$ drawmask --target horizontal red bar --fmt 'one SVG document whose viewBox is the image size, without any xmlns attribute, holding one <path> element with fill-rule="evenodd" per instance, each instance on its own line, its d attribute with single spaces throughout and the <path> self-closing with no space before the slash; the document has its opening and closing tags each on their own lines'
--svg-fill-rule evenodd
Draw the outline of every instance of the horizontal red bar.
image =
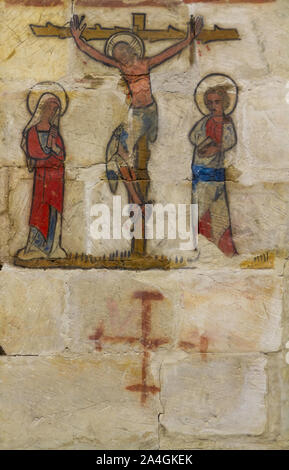
<svg viewBox="0 0 289 470">
<path fill-rule="evenodd" d="M 14 5 L 28 6 L 45 7 L 50 7 L 54 6 L 63 5 L 63 0 L 5 0 L 5 4 L 9 6 Z"/>
</svg>

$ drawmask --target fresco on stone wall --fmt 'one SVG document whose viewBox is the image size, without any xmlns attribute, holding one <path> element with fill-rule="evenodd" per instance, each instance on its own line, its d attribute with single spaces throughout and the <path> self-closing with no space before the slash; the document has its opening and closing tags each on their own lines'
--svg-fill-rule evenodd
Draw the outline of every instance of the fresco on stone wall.
<svg viewBox="0 0 289 470">
<path fill-rule="evenodd" d="M 194 148 L 192 166 L 192 202 L 198 205 L 199 228 L 198 232 L 216 245 L 225 255 L 230 256 L 236 255 L 237 251 L 233 241 L 228 196 L 226 188 L 225 154 L 237 144 L 237 137 L 235 127 L 231 115 L 237 104 L 238 88 L 234 80 L 223 74 L 210 74 L 201 80 L 195 91 L 195 103 L 204 117 L 196 123 L 189 133 L 189 138 Z"/>
<path fill-rule="evenodd" d="M 22 260 L 43 259 L 57 259 L 66 258 L 67 254 L 61 245 L 63 204 L 64 198 L 64 171 L 65 149 L 63 139 L 60 133 L 60 118 L 66 111 L 68 104 L 67 95 L 63 87 L 56 83 L 45 82 L 36 85 L 30 91 L 27 98 L 27 107 L 31 117 L 24 129 L 21 143 L 21 147 L 25 155 L 28 171 L 33 173 L 33 189 L 29 225 L 29 233 L 26 246 L 17 252 L 17 257 Z"/>
<path fill-rule="evenodd" d="M 150 71 L 178 54 L 186 47 L 190 47 L 190 65 L 194 62 L 194 42 L 195 38 L 204 43 L 240 39 L 237 29 L 224 29 L 216 25 L 212 30 L 203 28 L 203 17 L 190 17 L 184 32 L 170 25 L 165 29 L 152 30 L 146 27 L 146 13 L 133 13 L 133 23 L 131 28 L 118 27 L 110 28 L 97 24 L 93 27 L 88 27 L 84 21 L 85 16 L 77 16 L 73 10 L 70 26 L 55 25 L 48 22 L 45 26 L 37 25 L 30 25 L 33 34 L 37 37 L 57 37 L 63 39 L 72 37 L 78 49 L 92 59 L 105 65 L 118 69 L 126 86 L 128 105 L 127 120 L 122 120 L 112 133 L 106 147 L 106 154 L 102 156 L 106 164 L 106 176 L 112 195 L 116 192 L 119 182 L 123 183 L 127 191 L 128 203 L 132 206 L 138 206 L 141 225 L 140 236 L 132 236 L 130 250 L 112 253 L 97 258 L 88 254 L 69 253 L 69 247 L 61 247 L 61 226 L 63 206 L 64 182 L 64 162 L 65 151 L 63 142 L 60 137 L 58 124 L 52 124 L 51 129 L 37 121 L 41 113 L 37 108 L 33 112 L 33 117 L 24 130 L 22 144 L 30 170 L 34 172 L 34 186 L 29 224 L 30 230 L 26 246 L 19 250 L 15 258 L 15 264 L 26 267 L 97 268 L 147 269 L 156 268 L 167 269 L 186 266 L 185 260 L 181 257 L 172 259 L 164 255 L 149 255 L 146 240 L 146 225 L 149 216 L 145 208 L 151 203 L 149 196 L 150 177 L 147 169 L 152 147 L 158 137 L 158 108 L 151 88 Z M 224 210 L 224 219 L 230 217 L 224 188 L 223 196 L 219 195 L 218 204 L 210 204 L 211 218 L 210 222 L 214 239 L 210 237 L 221 248 L 231 242 L 231 254 L 236 252 L 232 241 L 230 222 L 224 222 L 225 228 L 224 233 L 216 235 L 216 218 L 213 210 Z M 174 38 L 178 42 L 151 57 L 145 56 L 145 41 L 155 42 Z M 105 40 L 104 53 L 89 44 L 90 40 Z M 58 167 L 45 173 L 43 161 L 48 163 L 58 161 Z M 34 148 L 30 144 L 33 135 L 42 157 L 33 157 Z M 48 88 L 43 94 L 41 105 L 53 101 Z M 58 202 L 49 198 L 49 193 L 55 185 Z M 58 98 L 55 94 L 56 116 L 61 114 L 61 103 L 57 106 Z M 42 190 L 44 197 L 44 205 L 40 206 L 39 197 Z M 203 184 L 195 181 L 196 195 Z M 203 150 L 199 147 L 194 154 L 200 157 Z M 46 179 L 52 171 L 48 184 L 51 188 L 46 188 Z M 227 121 L 225 116 L 223 125 L 224 129 L 228 129 Z M 60 147 L 58 159 L 54 146 Z M 218 153 L 223 156 L 226 149 L 219 149 Z M 224 187 L 224 181 L 219 183 L 219 190 Z M 207 201 L 214 196 L 205 195 Z M 202 204 L 202 196 L 197 204 Z"/>
</svg>

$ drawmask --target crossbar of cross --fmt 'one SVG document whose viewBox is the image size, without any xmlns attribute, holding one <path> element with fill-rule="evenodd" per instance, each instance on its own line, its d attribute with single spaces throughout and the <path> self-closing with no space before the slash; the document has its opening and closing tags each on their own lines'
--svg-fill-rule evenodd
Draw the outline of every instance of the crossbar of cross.
<svg viewBox="0 0 289 470">
<path fill-rule="evenodd" d="M 166 30 L 158 29 L 146 29 L 146 14 L 142 13 L 132 13 L 133 20 L 131 28 L 120 26 L 115 26 L 111 28 L 104 27 L 100 24 L 96 24 L 92 27 L 87 27 L 82 34 L 83 38 L 88 41 L 93 40 L 105 40 L 114 34 L 120 32 L 131 32 L 139 36 L 141 39 L 153 42 L 164 40 L 181 40 L 186 36 L 187 32 L 178 29 L 171 25 L 168 26 Z M 208 29 L 204 28 L 198 36 L 198 40 L 205 44 L 211 42 L 218 41 L 239 40 L 240 38 L 237 28 L 223 28 L 217 25 L 214 25 L 214 29 Z M 34 35 L 38 37 L 57 37 L 60 39 L 65 39 L 71 37 L 71 32 L 69 27 L 56 25 L 47 21 L 45 25 L 39 25 L 31 24 L 30 27 Z"/>
</svg>

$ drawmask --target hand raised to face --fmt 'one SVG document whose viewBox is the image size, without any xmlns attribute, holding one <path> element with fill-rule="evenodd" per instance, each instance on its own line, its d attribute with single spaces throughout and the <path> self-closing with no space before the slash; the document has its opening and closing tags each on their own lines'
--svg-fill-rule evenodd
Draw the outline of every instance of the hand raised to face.
<svg viewBox="0 0 289 470">
<path fill-rule="evenodd" d="M 50 134 L 52 138 L 56 139 L 58 134 L 58 132 L 56 126 L 51 126 L 49 134 Z"/>
<path fill-rule="evenodd" d="M 51 126 L 49 132 L 47 143 L 47 147 L 49 148 L 53 148 L 53 145 L 54 147 L 58 135 L 58 131 L 56 127 L 55 126 Z"/>
</svg>

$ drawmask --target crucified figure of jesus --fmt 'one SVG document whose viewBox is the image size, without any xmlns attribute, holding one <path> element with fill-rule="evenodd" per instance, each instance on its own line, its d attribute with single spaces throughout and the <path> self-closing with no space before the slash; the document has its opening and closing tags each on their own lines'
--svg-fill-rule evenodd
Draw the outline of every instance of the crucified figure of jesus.
<svg viewBox="0 0 289 470">
<path fill-rule="evenodd" d="M 143 45 L 141 39 L 131 33 L 124 33 L 122 37 L 131 37 L 130 42 L 121 38 L 121 34 L 115 34 L 119 37 L 111 45 L 111 51 L 107 54 L 103 54 L 90 45 L 81 37 L 86 25 L 82 23 L 84 16 L 80 20 L 78 15 L 73 15 L 70 25 L 72 35 L 78 48 L 87 55 L 93 59 L 106 65 L 119 69 L 127 85 L 131 101 L 127 130 L 120 129 L 118 137 L 118 154 L 117 163 L 118 171 L 126 186 L 133 203 L 139 205 L 143 208 L 145 203 L 144 198 L 137 185 L 134 161 L 136 145 L 142 136 L 146 135 L 151 143 L 156 140 L 158 127 L 157 106 L 152 94 L 150 76 L 150 70 L 175 56 L 192 43 L 202 30 L 203 24 L 203 18 L 198 16 L 194 22 L 190 21 L 188 25 L 187 35 L 185 39 L 164 50 L 160 53 L 152 57 L 143 57 Z"/>
</svg>

